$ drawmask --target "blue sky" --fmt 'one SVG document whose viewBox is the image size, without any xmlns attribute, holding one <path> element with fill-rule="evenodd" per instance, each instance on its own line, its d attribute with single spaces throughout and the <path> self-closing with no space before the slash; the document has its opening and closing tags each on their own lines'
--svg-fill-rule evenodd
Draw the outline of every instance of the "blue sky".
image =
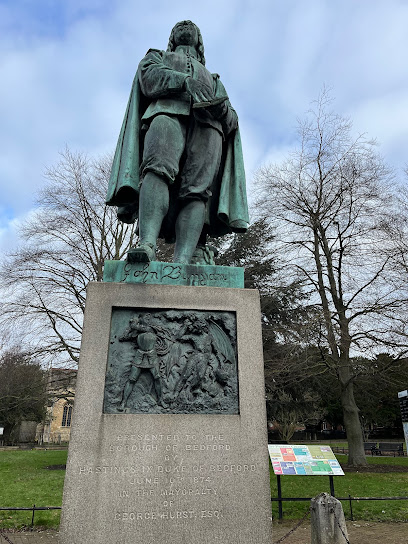
<svg viewBox="0 0 408 544">
<path fill-rule="evenodd" d="M 150 47 L 165 49 L 172 26 L 180 20 L 191 19 L 200 27 L 204 41 L 207 67 L 220 75 L 239 117 L 249 188 L 253 174 L 261 164 L 280 160 L 296 143 L 296 119 L 306 111 L 324 85 L 331 87 L 336 111 L 353 119 L 355 129 L 379 140 L 380 150 L 390 165 L 400 173 L 407 162 L 408 126 L 408 74 L 406 56 L 408 49 L 408 0 L 208 0 L 204 3 L 184 0 L 120 0 L 0 0 L 0 176 L 1 190 L 0 213 L 0 252 L 8 251 L 17 243 L 16 228 L 34 209 L 35 193 L 44 182 L 44 168 L 58 161 L 58 154 L 65 146 L 95 156 L 114 150 L 133 78 L 139 61 Z"/>
</svg>

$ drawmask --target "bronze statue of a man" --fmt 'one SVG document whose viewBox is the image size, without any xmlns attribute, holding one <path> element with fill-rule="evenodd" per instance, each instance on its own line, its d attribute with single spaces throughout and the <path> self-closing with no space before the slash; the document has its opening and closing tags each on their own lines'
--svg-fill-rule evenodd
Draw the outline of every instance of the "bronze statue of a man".
<svg viewBox="0 0 408 544">
<path fill-rule="evenodd" d="M 106 204 L 118 206 L 118 219 L 131 224 L 138 217 L 140 243 L 129 251 L 128 258 L 131 262 L 148 262 L 154 260 L 157 238 L 162 237 L 169 242 L 175 241 L 174 263 L 190 263 L 196 248 L 205 246 L 206 235 L 219 236 L 232 232 L 245 232 L 249 223 L 245 184 L 245 176 L 237 117 L 218 75 L 210 73 L 205 67 L 204 49 L 201 34 L 197 26 L 190 21 L 183 21 L 176 24 L 171 33 L 167 51 L 150 49 L 140 63 L 133 84 L 113 163 Z"/>
</svg>

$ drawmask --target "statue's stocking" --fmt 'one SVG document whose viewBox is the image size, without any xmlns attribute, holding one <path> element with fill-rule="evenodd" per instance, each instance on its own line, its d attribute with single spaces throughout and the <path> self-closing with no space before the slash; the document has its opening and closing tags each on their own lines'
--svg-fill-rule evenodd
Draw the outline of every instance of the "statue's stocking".
<svg viewBox="0 0 408 544">
<path fill-rule="evenodd" d="M 139 211 L 140 244 L 146 243 L 155 246 L 158 238 L 163 220 L 168 211 L 169 205 L 169 191 L 167 183 L 159 176 L 152 172 L 148 172 L 145 176 L 140 190 Z"/>
<path fill-rule="evenodd" d="M 192 256 L 195 250 L 203 228 L 205 217 L 205 203 L 200 200 L 191 200 L 180 211 L 176 223 L 176 241 L 174 257 L 174 262 L 187 264 L 191 262 Z"/>
</svg>

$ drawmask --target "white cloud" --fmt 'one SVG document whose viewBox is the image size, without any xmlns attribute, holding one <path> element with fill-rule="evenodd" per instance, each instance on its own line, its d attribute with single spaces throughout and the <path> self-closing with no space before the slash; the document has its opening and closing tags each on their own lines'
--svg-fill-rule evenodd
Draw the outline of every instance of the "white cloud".
<svg viewBox="0 0 408 544">
<path fill-rule="evenodd" d="M 0 209 L 0 216 L 1 220 L 0 225 L 0 256 L 12 252 L 21 244 L 21 240 L 19 236 L 19 232 L 22 224 L 34 217 L 36 213 L 36 208 L 31 208 L 24 213 L 18 216 L 10 218 Z"/>
<path fill-rule="evenodd" d="M 382 96 L 366 100 L 353 110 L 352 115 L 354 126 L 360 132 L 366 132 L 370 135 L 379 134 L 378 142 L 380 145 L 379 149 L 381 153 L 385 155 L 394 166 L 401 168 L 408 163 L 407 147 L 408 137 L 408 97 L 405 91 L 399 90 L 395 92 L 386 93 Z"/>
<path fill-rule="evenodd" d="M 165 48 L 171 28 L 178 20 L 189 18 L 198 24 L 203 34 L 208 67 L 220 74 L 239 115 L 248 179 L 262 162 L 283 156 L 292 144 L 297 116 L 302 115 L 324 84 L 331 86 L 336 100 L 334 107 L 353 118 L 356 131 L 366 131 L 382 143 L 381 150 L 390 161 L 398 166 L 405 163 L 407 127 L 407 78 L 405 52 L 408 48 L 406 25 L 408 6 L 406 2 L 373 0 L 329 2 L 323 0 L 274 2 L 267 0 L 254 0 L 250 2 L 209 0 L 205 6 L 185 0 L 170 1 L 160 0 L 142 7 L 135 1 L 67 0 L 63 3 L 36 2 L 32 4 L 16 0 L 0 7 L 0 66 L 2 77 L 0 92 L 0 117 L 2 121 L 0 135 L 0 176 L 3 201 L 7 210 L 0 224 L 8 223 L 10 217 L 19 217 L 32 208 L 34 191 L 41 185 L 44 167 L 58 160 L 58 152 L 67 145 L 90 154 L 114 150 L 136 66 L 149 47 Z"/>
</svg>

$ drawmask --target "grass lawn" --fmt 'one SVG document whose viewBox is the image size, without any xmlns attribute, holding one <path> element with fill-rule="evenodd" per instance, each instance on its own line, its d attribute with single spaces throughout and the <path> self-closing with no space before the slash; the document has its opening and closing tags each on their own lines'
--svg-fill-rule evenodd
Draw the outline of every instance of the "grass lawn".
<svg viewBox="0 0 408 544">
<path fill-rule="evenodd" d="M 346 472 L 345 476 L 334 476 L 335 493 L 337 497 L 346 497 L 350 495 L 354 497 L 386 497 L 403 496 L 408 497 L 408 472 L 387 472 L 383 473 L 357 472 Z M 397 501 L 352 501 L 353 519 L 383 521 L 408 521 L 408 500 L 401 500 Z M 282 497 L 312 497 L 321 492 L 330 492 L 329 478 L 325 476 L 281 476 Z M 283 502 L 283 514 L 285 519 L 296 519 L 301 518 L 310 504 L 306 502 Z M 391 465 L 408 467 L 408 457 L 386 457 L 367 457 L 369 465 Z M 277 497 L 277 480 L 271 468 L 271 497 Z M 346 518 L 350 517 L 349 502 L 342 501 Z M 278 503 L 273 502 L 272 508 L 274 520 L 278 518 Z M 338 460 L 342 463 L 347 463 L 347 455 L 337 455 Z"/>
<path fill-rule="evenodd" d="M 66 463 L 67 451 L 43 450 L 15 451 L 0 451 L 0 507 L 17 506 L 28 507 L 34 504 L 38 506 L 61 506 L 65 470 L 46 470 L 45 467 L 52 465 L 62 465 Z M 334 477 L 336 495 L 340 497 L 355 496 L 408 496 L 408 472 L 368 473 L 347 472 L 345 476 Z M 355 519 L 385 521 L 408 521 L 408 501 L 353 501 L 353 513 Z M 329 492 L 329 478 L 325 476 L 283 476 L 281 480 L 283 497 L 312 497 L 323 491 Z M 30 525 L 32 513 L 0 511 L 0 527 L 19 527 Z M 60 511 L 56 511 L 41 511 L 35 513 L 35 526 L 59 527 Z M 283 502 L 284 519 L 300 519 L 310 504 L 306 502 Z M 368 456 L 368 464 L 404 466 L 408 468 L 408 458 L 396 457 L 374 457 Z M 276 476 L 271 472 L 271 495 L 277 498 Z M 278 506 L 275 501 L 272 505 L 274 519 L 278 518 Z M 346 517 L 350 516 L 348 503 L 342 502 Z M 348 461 L 346 455 L 337 455 L 341 463 Z"/>
<path fill-rule="evenodd" d="M 5 507 L 28 507 L 34 504 L 38 506 L 61 506 L 65 470 L 46 470 L 45 466 L 56 465 L 65 465 L 68 451 L 37 450 L 25 451 L 13 450 L 15 451 L 0 451 L 0 506 Z M 25 525 L 30 525 L 32 512 L 26 511 L 21 512 L 9 511 L 0 511 L 0 527 L 21 527 Z M 60 510 L 35 512 L 35 526 L 58 527 L 60 518 Z"/>
</svg>

